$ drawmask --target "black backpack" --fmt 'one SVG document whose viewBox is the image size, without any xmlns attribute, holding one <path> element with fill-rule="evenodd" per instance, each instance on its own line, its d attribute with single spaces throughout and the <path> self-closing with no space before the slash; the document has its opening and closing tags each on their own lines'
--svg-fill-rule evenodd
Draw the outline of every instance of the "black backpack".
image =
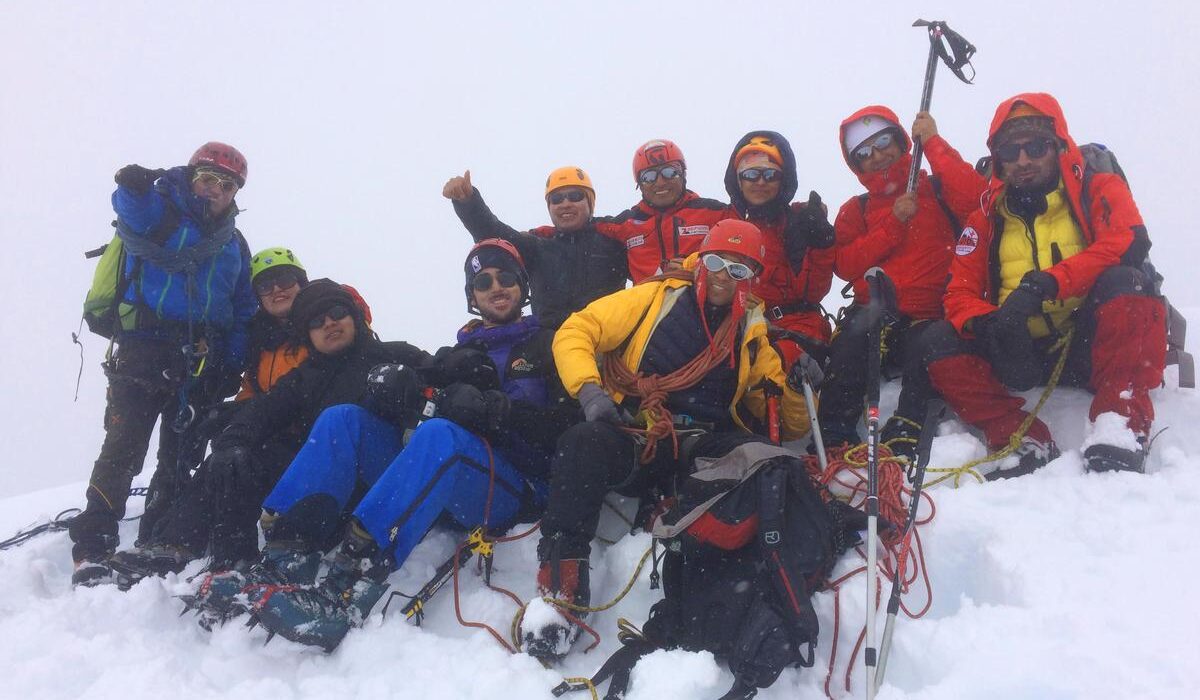
<svg viewBox="0 0 1200 700">
<path fill-rule="evenodd" d="M 745 460 L 730 470 L 719 458 L 684 481 L 675 504 L 654 523 L 654 535 L 665 544 L 662 579 L 665 598 L 654 604 L 640 634 L 626 627 L 619 636 L 623 645 L 591 679 L 596 684 L 613 677 L 605 700 L 624 697 L 631 670 L 640 657 L 658 648 L 709 651 L 728 664 L 736 682 L 722 700 L 752 697 L 758 689 L 770 686 L 787 666 L 812 667 L 820 627 L 810 599 L 811 592 L 821 587 L 858 523 L 847 523 L 847 505 L 823 499 L 800 458 L 774 446 L 758 444 L 776 455 L 764 460 Z M 564 685 L 555 690 L 557 694 L 577 687 Z"/>
</svg>

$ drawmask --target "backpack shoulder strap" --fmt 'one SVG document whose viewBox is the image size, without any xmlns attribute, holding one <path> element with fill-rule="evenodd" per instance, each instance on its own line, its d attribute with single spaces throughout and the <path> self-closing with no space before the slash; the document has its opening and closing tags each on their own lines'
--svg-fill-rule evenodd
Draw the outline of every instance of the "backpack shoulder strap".
<svg viewBox="0 0 1200 700">
<path fill-rule="evenodd" d="M 930 182 L 934 193 L 935 199 L 943 211 L 952 229 L 956 237 L 962 229 L 961 223 L 953 211 L 946 202 L 943 195 L 943 187 L 941 179 L 933 174 L 930 178 Z"/>
</svg>

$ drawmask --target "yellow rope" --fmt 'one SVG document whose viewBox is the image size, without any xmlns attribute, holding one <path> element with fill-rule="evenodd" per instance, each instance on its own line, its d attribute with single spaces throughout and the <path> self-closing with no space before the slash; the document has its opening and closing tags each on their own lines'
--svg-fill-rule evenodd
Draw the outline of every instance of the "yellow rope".
<svg viewBox="0 0 1200 700">
<path fill-rule="evenodd" d="M 1001 449 L 980 459 L 970 461 L 956 468 L 927 468 L 927 472 L 944 474 L 925 485 L 928 488 L 953 478 L 953 486 L 957 488 L 963 475 L 968 474 L 975 478 L 980 484 L 986 480 L 974 469 L 979 465 L 1002 459 L 1018 449 L 1028 430 L 1058 384 L 1068 356 L 1074 330 L 1070 329 L 1051 349 L 1060 348 L 1060 353 L 1053 371 L 1047 384 L 1034 408 L 1026 417 L 1016 431 L 1010 437 L 1007 445 Z"/>
<path fill-rule="evenodd" d="M 581 685 L 585 686 L 589 691 L 593 700 L 599 700 L 598 692 L 595 686 L 589 677 L 564 677 L 564 682 L 577 686 Z M 573 690 L 578 690 L 578 687 L 571 689 Z"/>
</svg>

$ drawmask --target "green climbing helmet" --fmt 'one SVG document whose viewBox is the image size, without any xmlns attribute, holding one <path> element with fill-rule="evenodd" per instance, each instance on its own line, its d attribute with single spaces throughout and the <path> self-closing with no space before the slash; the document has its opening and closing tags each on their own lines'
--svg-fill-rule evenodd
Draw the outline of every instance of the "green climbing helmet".
<svg viewBox="0 0 1200 700">
<path fill-rule="evenodd" d="M 306 270 L 299 260 L 290 249 L 281 247 L 271 247 L 263 250 L 255 254 L 251 260 L 251 278 L 252 282 L 261 273 L 280 266 L 290 266 L 296 268 L 306 275 Z"/>
</svg>

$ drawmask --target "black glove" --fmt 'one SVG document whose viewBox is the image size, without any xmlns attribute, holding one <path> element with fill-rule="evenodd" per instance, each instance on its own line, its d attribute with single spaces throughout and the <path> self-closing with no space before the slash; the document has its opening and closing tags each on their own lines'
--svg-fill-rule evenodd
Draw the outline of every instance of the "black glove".
<svg viewBox="0 0 1200 700">
<path fill-rule="evenodd" d="M 367 389 L 366 408 L 380 417 L 398 426 L 407 427 L 413 426 L 420 420 L 426 401 L 424 391 L 426 386 L 418 372 L 410 366 L 395 364 L 381 364 L 372 368 L 367 377 Z"/>
<path fill-rule="evenodd" d="M 1043 271 L 1030 271 L 1023 277 L 1019 286 L 1006 297 L 998 312 L 1002 323 L 1014 325 L 1027 322 L 1028 318 L 1041 312 L 1043 301 L 1057 297 L 1057 280 L 1051 275 Z"/>
<path fill-rule="evenodd" d="M 483 391 L 500 388 L 498 373 L 490 357 L 483 349 L 470 345 L 463 345 L 454 347 L 445 347 L 438 350 L 429 369 L 430 382 L 438 386 L 447 386 L 454 383 L 468 383 Z"/>
<path fill-rule="evenodd" d="M 792 366 L 787 377 L 787 383 L 789 387 L 798 392 L 803 393 L 804 381 L 806 377 L 814 391 L 820 388 L 824 378 L 824 373 L 821 365 L 816 359 L 806 352 L 801 355 Z"/>
<path fill-rule="evenodd" d="M 152 170 L 136 164 L 131 164 L 122 168 L 115 174 L 114 179 L 117 184 L 137 194 L 144 194 L 150 190 L 156 180 L 165 174 L 163 169 Z"/>
<path fill-rule="evenodd" d="M 617 425 L 621 425 L 625 422 L 619 409 L 612 397 L 600 386 L 594 383 L 585 383 L 578 392 L 578 399 L 585 417 L 588 422 L 604 421 Z"/>
<path fill-rule="evenodd" d="M 502 428 L 511 409 L 511 402 L 507 395 L 497 390 L 480 391 L 477 387 L 466 383 L 454 383 L 444 389 L 438 403 L 437 414 L 473 432 L 487 435 L 496 433 Z"/>
<path fill-rule="evenodd" d="M 784 233 L 784 245 L 789 264 L 795 273 L 800 270 L 804 257 L 809 249 L 824 249 L 833 246 L 835 242 L 834 227 L 830 223 L 820 197 L 815 191 L 810 191 L 809 199 L 803 207 L 789 210 L 789 221 Z"/>
<path fill-rule="evenodd" d="M 225 370 L 214 372 L 206 379 L 210 397 L 214 400 L 222 400 L 234 396 L 239 392 L 242 382 L 242 376 L 240 372 Z"/>
<path fill-rule="evenodd" d="M 244 485 L 249 482 L 250 457 L 247 448 L 236 446 L 214 451 L 208 459 L 206 470 L 209 492 L 218 498 L 227 502 L 237 498 Z"/>
</svg>

